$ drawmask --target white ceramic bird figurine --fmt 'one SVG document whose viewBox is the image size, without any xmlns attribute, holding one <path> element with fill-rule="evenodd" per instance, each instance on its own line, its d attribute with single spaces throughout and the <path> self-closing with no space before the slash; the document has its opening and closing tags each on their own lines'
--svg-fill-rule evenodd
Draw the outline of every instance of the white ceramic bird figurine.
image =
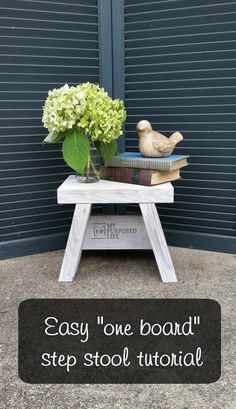
<svg viewBox="0 0 236 409">
<path fill-rule="evenodd" d="M 148 157 L 165 157 L 170 155 L 173 151 L 177 143 L 183 140 L 182 134 L 178 132 L 174 132 L 169 138 L 156 131 L 153 130 L 151 125 L 149 121 L 145 120 L 141 120 L 137 125 L 137 130 L 139 137 L 139 149 L 143 156 Z"/>
</svg>

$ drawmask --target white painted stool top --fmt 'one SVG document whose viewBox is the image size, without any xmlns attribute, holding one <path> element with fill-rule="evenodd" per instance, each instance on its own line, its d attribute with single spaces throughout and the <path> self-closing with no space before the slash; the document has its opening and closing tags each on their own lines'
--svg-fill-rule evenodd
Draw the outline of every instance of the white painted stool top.
<svg viewBox="0 0 236 409">
<path fill-rule="evenodd" d="M 76 204 L 78 203 L 83 204 L 91 204 L 128 203 L 170 203 L 174 201 L 174 191 L 171 183 L 167 183 L 151 186 L 147 186 L 123 183 L 104 180 L 94 183 L 78 183 L 75 175 L 70 175 L 58 189 L 57 192 L 58 203 L 63 204 L 69 204 L 67 203 Z"/>
</svg>

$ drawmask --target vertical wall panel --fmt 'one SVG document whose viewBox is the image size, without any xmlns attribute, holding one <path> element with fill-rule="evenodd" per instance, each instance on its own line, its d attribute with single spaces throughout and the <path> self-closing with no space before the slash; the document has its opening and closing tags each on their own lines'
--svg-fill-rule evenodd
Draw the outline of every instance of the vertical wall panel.
<svg viewBox="0 0 236 409">
<path fill-rule="evenodd" d="M 87 81 L 99 83 L 99 60 L 97 0 L 72 0 L 68 2 L 61 0 L 40 0 L 36 1 L 22 0 L 0 0 L 0 151 L 0 253 L 2 258 L 60 247 L 65 239 L 71 219 L 72 207 L 60 206 L 56 205 L 56 189 L 70 171 L 62 159 L 59 145 L 41 145 L 42 140 L 46 133 L 41 121 L 43 103 L 49 90 L 67 83 L 72 85 Z"/>
<path fill-rule="evenodd" d="M 235 237 L 236 181 L 235 171 L 236 167 L 236 118 L 235 113 L 236 109 L 236 1 L 229 2 L 202 0 L 197 2 L 185 0 L 148 1 L 134 0 L 125 0 L 125 94 L 128 111 L 128 120 L 126 126 L 126 148 L 130 151 L 138 151 L 138 140 L 134 125 L 141 119 L 148 119 L 155 128 L 167 135 L 177 130 L 183 132 L 184 140 L 176 149 L 176 153 L 190 155 L 190 165 L 182 171 L 183 180 L 175 183 L 175 204 L 159 206 L 162 219 L 170 244 L 224 251 L 236 251 Z"/>
</svg>

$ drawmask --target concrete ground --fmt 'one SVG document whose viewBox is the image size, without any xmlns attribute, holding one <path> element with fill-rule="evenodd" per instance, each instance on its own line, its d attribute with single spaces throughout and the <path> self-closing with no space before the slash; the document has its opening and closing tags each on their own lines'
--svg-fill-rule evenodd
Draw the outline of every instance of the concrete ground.
<svg viewBox="0 0 236 409">
<path fill-rule="evenodd" d="M 234 377 L 235 345 L 235 316 L 233 312 L 235 305 L 235 283 L 236 257 L 232 255 L 177 248 L 170 248 L 179 282 L 175 284 L 162 284 L 151 252 L 95 253 L 84 253 L 79 270 L 74 283 L 58 283 L 58 274 L 63 255 L 60 251 L 0 261 L 0 307 L 1 327 L 0 336 L 1 358 L 1 386 L 0 409 L 68 409 L 130 409 L 173 409 L 234 409 L 236 405 L 236 381 Z M 17 376 L 17 311 L 19 303 L 25 298 L 87 298 L 117 298 L 122 297 L 141 298 L 213 298 L 221 304 L 223 329 L 222 338 L 222 378 L 214 384 L 188 385 L 32 385 L 23 383 Z"/>
</svg>

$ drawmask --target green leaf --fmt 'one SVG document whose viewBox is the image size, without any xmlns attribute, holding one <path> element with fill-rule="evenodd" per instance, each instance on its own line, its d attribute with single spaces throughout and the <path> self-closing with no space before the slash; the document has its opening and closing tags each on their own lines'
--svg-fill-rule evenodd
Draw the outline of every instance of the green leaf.
<svg viewBox="0 0 236 409">
<path fill-rule="evenodd" d="M 63 155 L 65 161 L 68 165 L 70 167 L 81 174 L 83 174 L 88 161 L 90 149 L 89 140 L 87 136 L 81 132 L 77 130 L 72 130 L 67 135 L 63 143 L 62 149 Z"/>
<path fill-rule="evenodd" d="M 99 151 L 106 163 L 107 164 L 109 164 L 111 161 L 112 157 L 116 154 L 117 150 L 117 144 L 115 140 L 114 140 L 109 143 L 100 142 L 99 149 Z"/>
<path fill-rule="evenodd" d="M 55 131 L 51 131 L 43 141 L 42 143 L 44 144 L 45 143 L 53 144 L 54 143 L 58 143 L 62 141 L 65 137 L 66 135 L 64 133 Z"/>
</svg>

